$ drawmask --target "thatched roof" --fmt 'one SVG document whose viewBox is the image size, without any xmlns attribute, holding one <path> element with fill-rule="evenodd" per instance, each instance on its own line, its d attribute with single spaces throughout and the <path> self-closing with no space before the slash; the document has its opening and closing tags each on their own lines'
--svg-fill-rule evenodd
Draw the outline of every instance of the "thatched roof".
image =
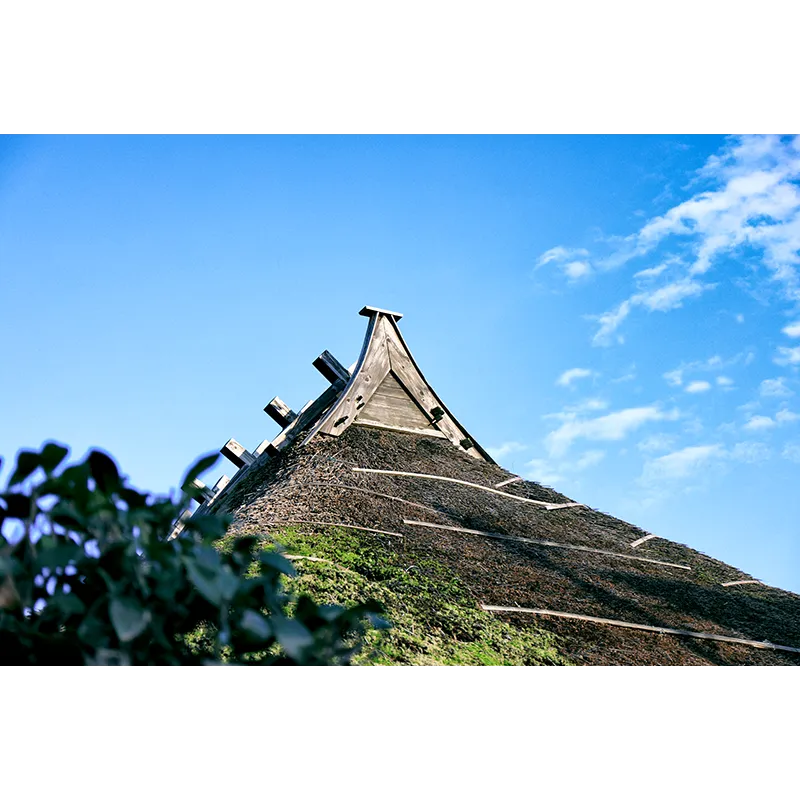
<svg viewBox="0 0 800 800">
<path fill-rule="evenodd" d="M 436 397 L 454 432 L 439 436 L 348 420 L 341 430 L 325 430 L 343 416 L 342 398 L 365 395 L 358 378 L 368 344 L 347 383 L 343 378 L 314 418 L 293 418 L 294 436 L 266 449 L 200 513 L 228 513 L 234 516 L 233 532 L 264 532 L 289 525 L 322 536 L 333 526 L 350 527 L 368 536 L 380 536 L 410 564 L 421 557 L 438 559 L 467 585 L 477 604 L 519 626 L 537 626 L 559 634 L 562 653 L 578 664 L 800 664 L 800 596 L 755 582 L 752 576 L 683 545 L 656 537 L 613 517 L 581 505 L 554 490 L 514 476 L 492 462 L 474 442 L 460 444 L 463 429 Z M 396 319 L 375 314 L 370 324 L 374 332 L 376 320 L 394 335 Z M 695 637 L 690 634 L 751 641 L 746 644 Z M 780 648 L 758 648 L 753 642 L 768 642 Z M 684 632 L 679 634 L 654 632 L 652 628 Z"/>
</svg>

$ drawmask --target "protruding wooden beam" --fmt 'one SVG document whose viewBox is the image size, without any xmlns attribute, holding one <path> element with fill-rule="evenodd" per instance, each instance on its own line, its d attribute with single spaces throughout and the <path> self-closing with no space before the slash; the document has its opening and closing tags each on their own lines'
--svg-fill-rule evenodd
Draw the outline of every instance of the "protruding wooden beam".
<svg viewBox="0 0 800 800">
<path fill-rule="evenodd" d="M 212 499 L 215 499 L 225 488 L 229 483 L 231 479 L 226 475 L 222 475 L 217 481 L 212 488 Z"/>
<path fill-rule="evenodd" d="M 185 509 L 180 516 L 174 525 L 173 528 L 168 537 L 169 540 L 176 538 L 183 530 L 187 521 L 192 515 L 191 510 Z"/>
<path fill-rule="evenodd" d="M 350 373 L 329 351 L 325 350 L 317 358 L 312 365 L 332 384 L 339 380 L 346 382 L 350 380 Z"/>
<path fill-rule="evenodd" d="M 191 483 L 191 485 L 199 494 L 204 499 L 200 500 L 197 498 L 199 502 L 205 502 L 211 499 L 214 494 L 213 490 L 200 480 L 198 478 L 194 478 Z"/>
<path fill-rule="evenodd" d="M 255 456 L 244 448 L 239 442 L 232 438 L 220 449 L 220 453 L 230 460 L 234 464 L 240 468 L 251 465 L 255 460 Z"/>
<path fill-rule="evenodd" d="M 285 404 L 280 398 L 276 396 L 265 406 L 264 411 L 278 424 L 283 428 L 287 427 L 297 416 L 288 405 Z"/>
<path fill-rule="evenodd" d="M 359 312 L 360 315 L 368 317 L 378 314 L 383 314 L 392 317 L 396 322 L 403 317 L 403 313 L 394 312 L 375 307 L 368 306 L 364 306 Z"/>
</svg>

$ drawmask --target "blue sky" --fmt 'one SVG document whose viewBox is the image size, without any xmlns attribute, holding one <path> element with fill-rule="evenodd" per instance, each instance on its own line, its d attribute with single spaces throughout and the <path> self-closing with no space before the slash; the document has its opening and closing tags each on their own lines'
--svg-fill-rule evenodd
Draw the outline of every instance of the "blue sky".
<svg viewBox="0 0 800 800">
<path fill-rule="evenodd" d="M 4 344 L 0 452 L 6 459 L 49 438 L 66 442 L 77 457 L 94 445 L 110 451 L 136 486 L 162 492 L 176 485 L 189 461 L 235 437 L 250 449 L 279 431 L 261 409 L 276 393 L 296 409 L 327 386 L 310 362 L 326 347 L 347 365 L 357 358 L 366 322 L 356 314 L 364 303 L 402 311 L 401 329 L 427 378 L 469 431 L 508 468 L 665 537 L 688 544 L 783 588 L 800 591 L 800 272 L 800 142 L 789 137 L 656 136 L 398 137 L 0 137 L 0 330 Z"/>
</svg>

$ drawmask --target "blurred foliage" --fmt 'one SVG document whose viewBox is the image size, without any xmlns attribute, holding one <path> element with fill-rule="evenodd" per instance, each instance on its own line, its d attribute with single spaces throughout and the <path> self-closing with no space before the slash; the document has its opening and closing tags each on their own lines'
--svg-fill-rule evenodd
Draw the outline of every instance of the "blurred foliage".
<svg viewBox="0 0 800 800">
<path fill-rule="evenodd" d="M 347 607 L 316 603 L 307 596 L 292 596 L 285 588 L 284 576 L 295 576 L 293 564 L 274 549 L 265 551 L 260 535 L 229 537 L 224 548 L 219 546 L 231 518 L 207 514 L 188 516 L 181 536 L 169 539 L 175 521 L 189 509 L 193 480 L 217 461 L 215 454 L 199 460 L 185 475 L 180 498 L 156 497 L 129 487 L 111 457 L 95 449 L 82 462 L 63 467 L 68 448 L 49 441 L 40 452 L 21 450 L 0 502 L 0 664 L 174 665 L 223 663 L 301 665 L 348 664 L 359 651 L 369 627 L 385 627 L 378 604 L 366 600 Z"/>
</svg>

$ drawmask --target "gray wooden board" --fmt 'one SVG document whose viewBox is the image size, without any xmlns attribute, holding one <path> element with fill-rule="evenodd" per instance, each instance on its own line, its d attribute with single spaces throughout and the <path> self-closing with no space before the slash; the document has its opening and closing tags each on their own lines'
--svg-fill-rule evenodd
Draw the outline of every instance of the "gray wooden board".
<svg viewBox="0 0 800 800">
<path fill-rule="evenodd" d="M 596 617 L 580 614 L 541 609 L 499 606 L 481 604 L 481 608 L 486 611 L 530 614 L 580 620 L 606 625 L 640 630 L 664 634 L 669 634 L 745 645 L 761 649 L 769 649 L 800 653 L 800 648 L 778 645 L 769 642 L 744 639 L 714 634 L 633 623 L 617 620 Z"/>
<path fill-rule="evenodd" d="M 399 427 L 414 431 L 418 430 L 426 433 L 434 427 L 431 422 L 421 411 L 409 394 L 397 380 L 394 374 L 389 372 L 368 402 L 356 415 L 357 420 L 363 422 L 370 422 Z"/>
</svg>

